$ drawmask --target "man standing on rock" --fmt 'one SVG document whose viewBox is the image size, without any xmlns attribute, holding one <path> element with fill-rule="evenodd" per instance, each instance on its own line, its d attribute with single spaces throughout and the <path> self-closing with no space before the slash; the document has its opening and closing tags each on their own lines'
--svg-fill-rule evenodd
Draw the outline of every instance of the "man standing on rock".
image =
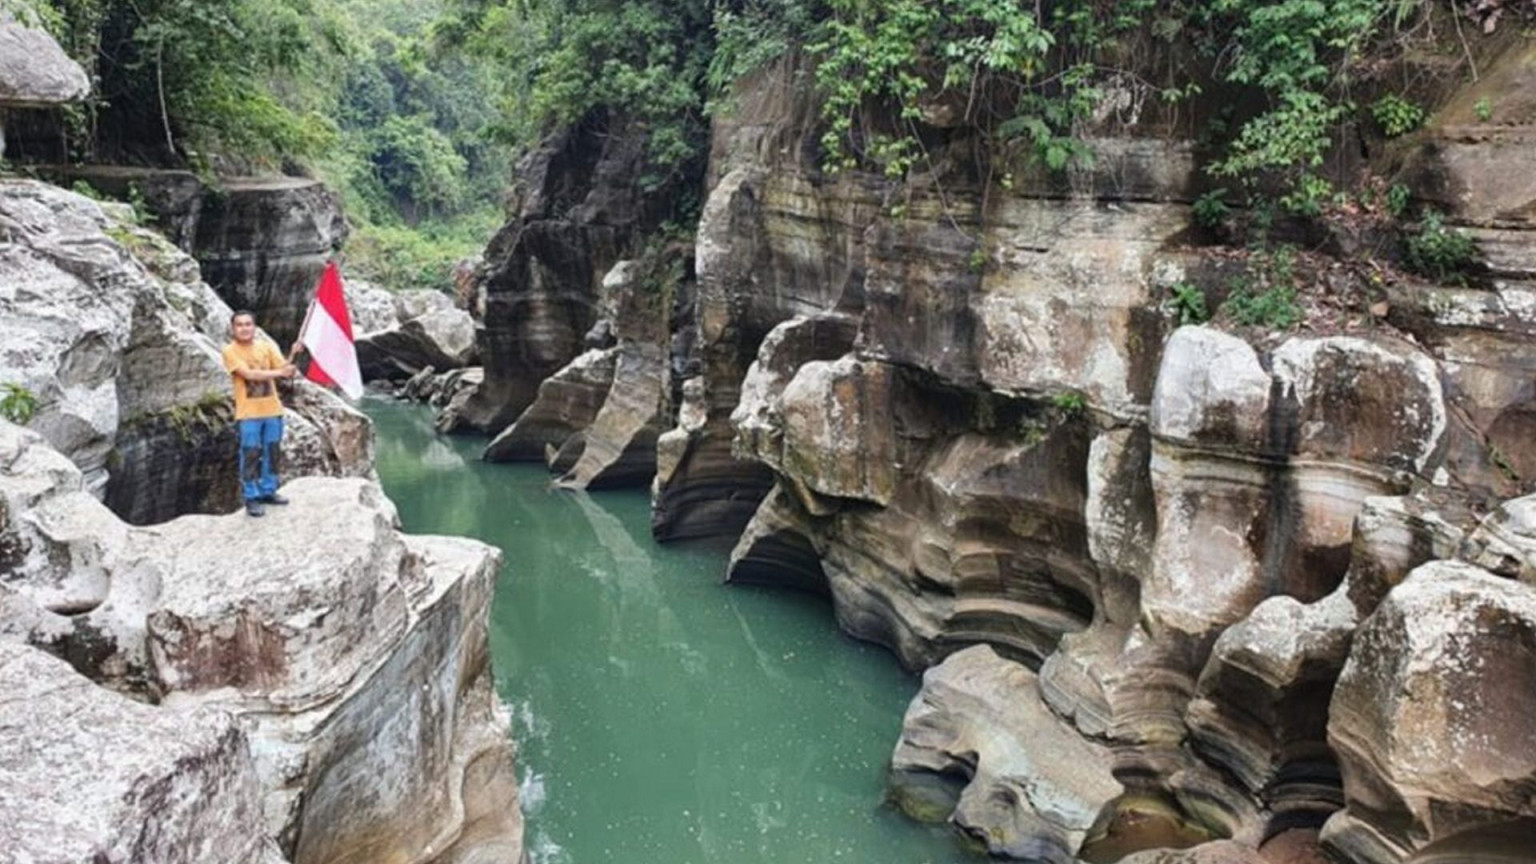
<svg viewBox="0 0 1536 864">
<path fill-rule="evenodd" d="M 256 326 L 252 312 L 241 310 L 231 316 L 232 341 L 222 351 L 223 364 L 231 376 L 235 399 L 235 418 L 239 441 L 239 471 L 246 511 L 252 517 L 264 516 L 264 504 L 283 505 L 289 500 L 277 493 L 279 483 L 277 475 L 280 444 L 283 434 L 283 408 L 276 389 L 276 380 L 295 377 L 297 369 L 270 341 L 256 339 Z"/>
</svg>

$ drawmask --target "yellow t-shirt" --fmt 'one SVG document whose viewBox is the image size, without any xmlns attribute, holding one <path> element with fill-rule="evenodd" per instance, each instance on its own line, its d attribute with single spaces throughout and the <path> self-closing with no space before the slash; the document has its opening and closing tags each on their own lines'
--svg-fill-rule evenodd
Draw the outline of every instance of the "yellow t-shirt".
<svg viewBox="0 0 1536 864">
<path fill-rule="evenodd" d="M 277 393 L 275 380 L 251 381 L 234 374 L 240 370 L 276 370 L 286 365 L 286 360 L 273 343 L 257 338 L 248 345 L 232 342 L 226 345 L 222 352 L 223 365 L 230 372 L 235 398 L 235 420 L 282 416 L 283 407 Z"/>
</svg>

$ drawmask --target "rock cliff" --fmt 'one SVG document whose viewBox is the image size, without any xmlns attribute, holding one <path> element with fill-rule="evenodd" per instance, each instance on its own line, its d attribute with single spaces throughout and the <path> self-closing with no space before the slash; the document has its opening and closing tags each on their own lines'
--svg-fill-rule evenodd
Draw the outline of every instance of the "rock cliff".
<svg viewBox="0 0 1536 864">
<path fill-rule="evenodd" d="M 910 668 L 930 670 L 892 764 L 896 796 L 916 814 L 948 819 L 1002 854 L 1111 861 L 1154 845 L 1194 847 L 1126 860 L 1248 861 L 1322 843 L 1338 859 L 1375 864 L 1443 854 L 1530 817 L 1535 748 L 1521 695 L 1498 695 L 1536 670 L 1528 639 L 1530 480 L 1535 269 L 1528 257 L 1536 192 L 1507 160 L 1527 158 L 1536 116 L 1528 48 L 1507 39 L 1420 133 L 1370 156 L 1372 170 L 1409 184 L 1477 239 L 1482 275 L 1457 285 L 1357 268 L 1344 238 L 1282 264 L 1307 297 L 1298 327 L 1273 332 L 1221 317 L 1214 326 L 1180 326 L 1175 292 L 1191 282 L 1215 281 L 1244 259 L 1193 242 L 1191 204 L 1200 186 L 1198 145 L 1170 128 L 1107 120 L 1086 131 L 1098 158 L 1064 184 L 1025 174 L 1011 190 L 983 184 L 959 141 L 903 186 L 853 171 L 829 177 L 815 162 L 806 98 L 787 67 L 745 81 L 732 120 L 717 123 L 710 192 L 701 215 L 687 308 L 670 323 L 662 391 L 672 428 L 657 436 L 653 518 L 657 538 L 741 533 L 727 578 L 824 592 L 848 632 L 890 646 Z M 510 459 L 585 452 L 604 412 L 652 402 L 652 377 L 620 385 L 624 349 L 601 344 L 514 404 L 523 415 L 491 448 Z M 1094 783 L 1034 758 L 1038 740 L 1102 749 L 1075 762 L 1105 766 Z M 1461 114 L 1492 93 L 1500 121 L 1479 126 Z"/>
</svg>

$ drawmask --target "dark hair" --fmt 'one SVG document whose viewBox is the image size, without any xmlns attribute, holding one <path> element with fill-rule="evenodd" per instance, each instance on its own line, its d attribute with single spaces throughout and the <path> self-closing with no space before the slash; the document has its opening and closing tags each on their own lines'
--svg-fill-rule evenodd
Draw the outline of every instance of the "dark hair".
<svg viewBox="0 0 1536 864">
<path fill-rule="evenodd" d="M 255 318 L 254 313 L 246 309 L 238 309 L 231 314 L 230 323 L 232 326 L 236 319 L 243 316 L 250 317 L 254 323 Z"/>
</svg>

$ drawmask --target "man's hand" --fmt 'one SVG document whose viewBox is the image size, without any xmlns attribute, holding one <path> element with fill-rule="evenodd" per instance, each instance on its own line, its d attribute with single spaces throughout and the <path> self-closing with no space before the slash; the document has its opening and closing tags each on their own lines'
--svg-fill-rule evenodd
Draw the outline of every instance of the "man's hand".
<svg viewBox="0 0 1536 864">
<path fill-rule="evenodd" d="M 279 371 L 279 372 L 283 378 L 294 378 L 298 372 L 297 366 L 291 364 L 285 364 Z"/>
</svg>

